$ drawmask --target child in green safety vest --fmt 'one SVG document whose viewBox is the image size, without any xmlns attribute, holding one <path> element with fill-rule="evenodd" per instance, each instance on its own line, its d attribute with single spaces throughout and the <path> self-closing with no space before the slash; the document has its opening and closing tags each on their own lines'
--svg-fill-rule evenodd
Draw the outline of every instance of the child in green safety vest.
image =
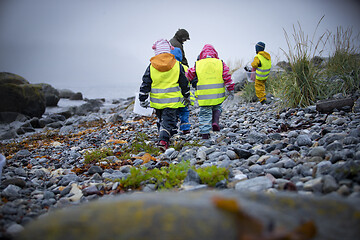
<svg viewBox="0 0 360 240">
<path fill-rule="evenodd" d="M 258 42 L 255 47 L 256 53 L 257 54 L 254 58 L 254 60 L 251 64 L 253 71 L 256 71 L 255 86 L 255 91 L 256 95 L 259 100 L 259 102 L 263 104 L 266 103 L 266 99 L 265 84 L 270 72 L 271 66 L 271 58 L 270 54 L 264 51 L 265 47 L 265 43 L 261 42 Z"/>
<path fill-rule="evenodd" d="M 186 79 L 184 67 L 175 58 L 170 52 L 173 47 L 166 39 L 160 39 L 154 43 L 153 48 L 155 56 L 150 59 L 150 64 L 147 68 L 143 76 L 139 94 L 140 106 L 147 108 L 148 107 L 154 108 L 158 121 L 159 140 L 158 144 L 161 150 L 165 151 L 169 147 L 169 143 L 171 136 L 177 133 L 177 108 L 190 104 L 189 92 L 190 92 L 188 80 Z M 150 94 L 150 102 L 148 99 Z"/>
</svg>

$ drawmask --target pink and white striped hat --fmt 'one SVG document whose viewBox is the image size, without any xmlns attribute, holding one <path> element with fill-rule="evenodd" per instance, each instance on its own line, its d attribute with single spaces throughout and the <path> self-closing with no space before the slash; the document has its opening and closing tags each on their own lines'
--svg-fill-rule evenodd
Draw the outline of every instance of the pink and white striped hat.
<svg viewBox="0 0 360 240">
<path fill-rule="evenodd" d="M 163 53 L 171 53 L 169 52 L 175 48 L 170 44 L 171 43 L 167 40 L 165 39 L 161 39 L 159 40 L 158 40 L 153 44 L 152 48 L 155 52 L 155 56 L 156 55 Z"/>
</svg>

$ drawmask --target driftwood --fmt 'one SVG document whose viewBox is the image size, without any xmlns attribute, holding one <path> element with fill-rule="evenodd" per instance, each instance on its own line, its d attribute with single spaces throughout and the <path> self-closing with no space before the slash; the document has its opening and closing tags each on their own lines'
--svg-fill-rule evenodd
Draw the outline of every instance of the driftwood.
<svg viewBox="0 0 360 240">
<path fill-rule="evenodd" d="M 349 109 L 350 110 L 351 110 L 354 104 L 355 99 L 353 98 L 345 98 L 341 99 L 337 99 L 325 100 L 319 101 L 316 105 L 316 110 L 322 113 L 330 113 L 335 109 L 340 110 L 344 108 L 344 107 Z"/>
</svg>

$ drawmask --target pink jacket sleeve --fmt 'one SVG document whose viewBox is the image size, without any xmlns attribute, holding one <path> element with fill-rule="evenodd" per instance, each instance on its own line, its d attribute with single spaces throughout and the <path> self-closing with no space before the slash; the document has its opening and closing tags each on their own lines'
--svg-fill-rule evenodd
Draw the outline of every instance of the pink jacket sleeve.
<svg viewBox="0 0 360 240">
<path fill-rule="evenodd" d="M 223 79 L 226 87 L 228 91 L 233 91 L 234 89 L 234 85 L 236 84 L 234 84 L 230 74 L 229 73 L 229 68 L 223 61 Z"/>
<path fill-rule="evenodd" d="M 189 68 L 185 75 L 186 75 L 187 79 L 191 82 L 195 77 L 196 75 L 195 71 L 195 67 L 190 67 L 192 68 Z"/>
</svg>

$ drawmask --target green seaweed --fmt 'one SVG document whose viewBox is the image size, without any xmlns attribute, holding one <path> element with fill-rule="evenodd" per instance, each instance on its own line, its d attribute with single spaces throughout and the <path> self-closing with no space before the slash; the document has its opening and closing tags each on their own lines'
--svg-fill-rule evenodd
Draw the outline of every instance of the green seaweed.
<svg viewBox="0 0 360 240">
<path fill-rule="evenodd" d="M 225 168 L 220 168 L 216 166 L 210 166 L 208 167 L 195 169 L 195 167 L 190 165 L 190 161 L 183 161 L 177 164 L 171 164 L 167 167 L 158 168 L 152 169 L 148 169 L 144 167 L 139 168 L 135 167 L 131 168 L 129 176 L 123 179 L 118 180 L 123 188 L 128 189 L 130 188 L 137 189 L 146 184 L 155 184 L 157 189 L 163 190 L 164 189 L 170 189 L 180 187 L 184 179 L 186 178 L 188 170 L 191 169 L 195 170 L 198 174 L 203 184 L 207 184 L 211 187 L 215 186 L 217 182 L 228 178 L 229 171 Z"/>
<path fill-rule="evenodd" d="M 113 153 L 111 149 L 109 148 L 103 148 L 99 149 L 96 149 L 92 151 L 85 152 L 84 155 L 84 162 L 87 164 L 93 164 L 98 162 L 109 156 L 113 156 Z"/>
<path fill-rule="evenodd" d="M 157 155 L 160 153 L 160 149 L 152 142 L 149 141 L 149 137 L 144 133 L 140 132 L 138 132 L 135 137 L 134 141 L 129 145 L 123 147 L 122 152 L 122 153 L 119 157 L 119 159 L 130 159 L 132 154 L 137 154 L 141 152 L 145 152 L 150 154 L 153 155 Z"/>
</svg>

